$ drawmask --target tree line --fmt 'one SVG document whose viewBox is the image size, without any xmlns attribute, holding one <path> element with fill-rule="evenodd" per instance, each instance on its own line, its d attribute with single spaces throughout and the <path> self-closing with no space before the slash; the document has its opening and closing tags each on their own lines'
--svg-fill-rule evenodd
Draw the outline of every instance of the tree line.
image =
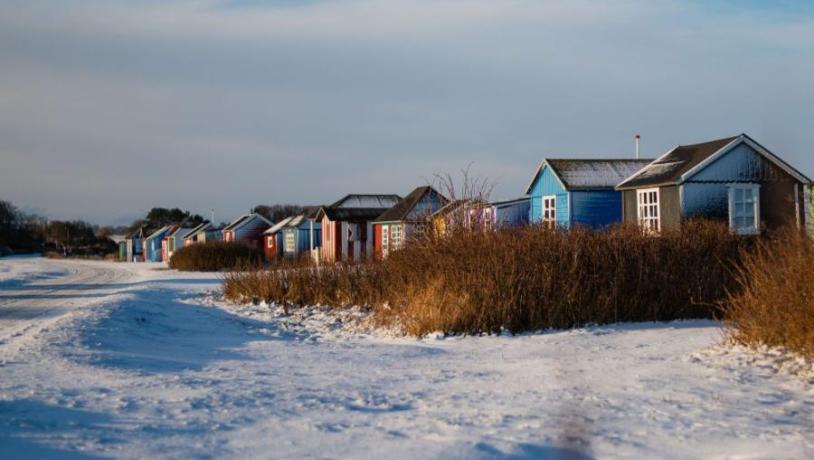
<svg viewBox="0 0 814 460">
<path fill-rule="evenodd" d="M 152 207 L 144 217 L 136 220 L 129 225 L 116 227 L 94 225 L 82 220 L 50 220 L 38 215 L 24 212 L 11 202 L 0 200 L 0 256 L 13 253 L 37 253 L 54 252 L 64 255 L 103 255 L 116 252 L 116 245 L 110 237 L 114 235 L 128 235 L 140 229 L 149 233 L 166 225 L 177 224 L 193 227 L 205 222 L 204 217 L 179 208 Z M 252 210 L 275 222 L 304 211 L 302 206 L 290 204 L 257 205 Z"/>
</svg>

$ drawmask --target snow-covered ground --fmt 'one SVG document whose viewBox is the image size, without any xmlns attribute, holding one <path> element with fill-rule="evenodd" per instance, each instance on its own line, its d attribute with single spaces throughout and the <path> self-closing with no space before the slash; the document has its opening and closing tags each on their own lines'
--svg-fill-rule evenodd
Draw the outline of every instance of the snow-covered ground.
<svg viewBox="0 0 814 460">
<path fill-rule="evenodd" d="M 517 336 L 400 338 L 359 327 L 363 314 L 354 310 L 332 315 L 315 308 L 286 317 L 278 310 L 264 306 L 230 306 L 217 301 L 218 276 L 170 272 L 155 264 L 123 264 L 20 258 L 0 260 L 0 458 L 158 457 L 369 458 L 814 458 L 814 384 L 806 363 L 769 350 L 761 353 L 721 346 L 722 333 L 717 323 L 703 321 L 612 326 Z"/>
</svg>

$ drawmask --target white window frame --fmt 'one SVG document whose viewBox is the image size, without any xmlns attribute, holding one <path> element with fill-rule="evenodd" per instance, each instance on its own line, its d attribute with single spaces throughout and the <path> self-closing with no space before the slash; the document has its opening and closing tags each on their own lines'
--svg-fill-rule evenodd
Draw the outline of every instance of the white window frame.
<svg viewBox="0 0 814 460">
<path fill-rule="evenodd" d="M 640 189 L 636 190 L 637 194 L 637 220 L 640 227 L 649 233 L 656 234 L 660 233 L 661 229 L 660 188 L 649 188 L 647 189 Z"/>
<path fill-rule="evenodd" d="M 390 239 L 392 248 L 394 250 L 400 249 L 403 242 L 403 224 L 396 224 L 391 226 L 392 228 L 392 234 Z"/>
<path fill-rule="evenodd" d="M 284 232 L 284 253 L 292 253 L 296 252 L 296 247 L 295 232 Z"/>
<path fill-rule="evenodd" d="M 272 248 L 274 247 L 274 240 L 275 236 L 274 235 L 270 235 L 272 236 L 267 237 L 267 248 L 271 249 Z"/>
<path fill-rule="evenodd" d="M 730 185 L 728 189 L 728 209 L 730 230 L 734 233 L 741 235 L 754 235 L 759 234 L 761 217 L 760 214 L 760 184 L 739 183 Z M 736 221 L 737 217 L 737 204 L 752 205 L 753 218 L 751 227 L 739 227 Z M 751 191 L 752 195 L 752 202 L 745 201 L 738 203 L 736 195 L 738 190 Z"/>
<path fill-rule="evenodd" d="M 382 250 L 383 254 L 387 254 L 389 250 L 389 225 L 385 224 L 381 224 L 381 240 Z"/>
<path fill-rule="evenodd" d="M 557 221 L 556 217 L 557 213 L 557 205 L 556 201 L 557 199 L 556 195 L 547 195 L 542 197 L 541 212 L 542 222 L 548 226 L 552 226 L 556 225 Z"/>
</svg>

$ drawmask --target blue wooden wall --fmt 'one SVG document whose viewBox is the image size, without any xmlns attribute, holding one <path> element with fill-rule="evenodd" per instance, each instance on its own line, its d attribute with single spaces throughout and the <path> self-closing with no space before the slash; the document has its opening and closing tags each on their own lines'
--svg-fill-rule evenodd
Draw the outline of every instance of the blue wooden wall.
<svg viewBox="0 0 814 460">
<path fill-rule="evenodd" d="M 290 256 L 299 256 L 306 253 L 310 250 L 311 226 L 311 221 L 304 220 L 295 228 L 285 228 L 282 232 L 278 232 L 279 238 L 278 240 L 280 245 L 281 251 L 285 251 L 284 242 L 284 234 L 288 232 L 295 232 L 295 243 L 296 253 L 285 252 L 285 255 Z M 321 247 L 321 223 L 315 221 L 313 233 L 314 237 L 314 247 Z"/>
<path fill-rule="evenodd" d="M 164 230 L 151 239 L 147 241 L 147 252 L 145 256 L 146 261 L 158 262 L 162 262 L 162 241 L 164 237 L 167 233 L 168 229 Z"/>
<path fill-rule="evenodd" d="M 514 227 L 528 224 L 530 211 L 530 200 L 520 200 L 512 203 L 494 207 L 495 211 L 495 224 L 497 228 L 504 227 Z"/>
<path fill-rule="evenodd" d="M 542 197 L 552 195 L 556 195 L 556 216 L 557 222 L 564 226 L 568 226 L 570 221 L 569 200 L 568 193 L 562 186 L 557 178 L 548 167 L 544 167 L 542 172 L 535 180 L 531 188 L 530 220 L 533 224 L 542 221 Z"/>
<path fill-rule="evenodd" d="M 592 190 L 590 191 L 575 191 L 571 192 L 571 198 L 572 216 L 571 225 L 579 225 L 593 229 L 600 229 L 622 221 L 622 193 L 611 190 Z"/>
<path fill-rule="evenodd" d="M 728 198 L 729 188 L 732 183 L 760 183 L 768 181 L 776 181 L 784 179 L 785 173 L 747 145 L 742 143 L 688 179 L 681 187 L 682 202 L 681 207 L 682 216 L 689 217 L 701 216 L 711 218 L 728 218 Z"/>
<path fill-rule="evenodd" d="M 421 199 L 411 211 L 407 217 L 407 220 L 422 220 L 435 212 L 443 206 L 446 202 L 442 200 L 441 196 L 433 190 L 423 196 Z"/>
</svg>

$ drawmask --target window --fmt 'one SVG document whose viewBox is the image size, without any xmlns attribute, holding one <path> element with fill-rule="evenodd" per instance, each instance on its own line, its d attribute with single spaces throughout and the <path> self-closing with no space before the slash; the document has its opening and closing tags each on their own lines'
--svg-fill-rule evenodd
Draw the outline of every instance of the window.
<svg viewBox="0 0 814 460">
<path fill-rule="evenodd" d="M 389 225 L 381 225 L 381 236 L 382 252 L 386 255 L 389 249 Z"/>
<path fill-rule="evenodd" d="M 543 200 L 542 205 L 542 222 L 548 226 L 553 226 L 556 222 L 556 196 L 545 196 L 541 199 Z"/>
<path fill-rule="evenodd" d="M 295 252 L 295 237 L 294 232 L 286 232 L 284 236 L 284 251 L 287 253 L 291 253 Z"/>
<path fill-rule="evenodd" d="M 274 240 L 275 236 L 273 235 L 267 237 L 267 247 L 271 249 L 272 248 L 274 247 Z"/>
<path fill-rule="evenodd" d="M 392 229 L 391 242 L 392 249 L 400 249 L 403 238 L 402 232 L 403 228 L 402 225 L 394 225 L 390 228 Z"/>
<path fill-rule="evenodd" d="M 759 230 L 760 217 L 759 204 L 759 185 L 753 184 L 740 184 L 729 187 L 729 211 L 730 229 L 737 234 L 748 235 L 758 234 Z"/>
<path fill-rule="evenodd" d="M 659 199 L 659 189 L 645 189 L 637 191 L 638 219 L 640 226 L 646 231 L 650 233 L 657 233 L 661 231 L 660 222 Z"/>
</svg>

